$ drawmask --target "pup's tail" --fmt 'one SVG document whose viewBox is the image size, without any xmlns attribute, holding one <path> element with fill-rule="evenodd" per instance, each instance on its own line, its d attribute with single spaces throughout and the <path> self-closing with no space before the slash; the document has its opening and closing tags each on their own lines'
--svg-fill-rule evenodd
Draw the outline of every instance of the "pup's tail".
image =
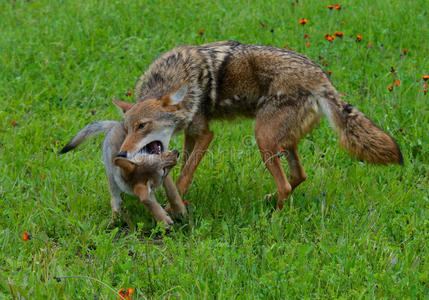
<svg viewBox="0 0 429 300">
<path fill-rule="evenodd" d="M 106 133 L 111 130 L 115 126 L 121 122 L 115 121 L 102 121 L 100 122 L 93 123 L 86 126 L 74 137 L 67 143 L 68 144 L 57 153 L 63 154 L 75 148 L 83 142 L 93 136 L 102 133 Z"/>
<path fill-rule="evenodd" d="M 338 94 L 335 90 L 331 89 L 325 92 L 319 98 L 319 105 L 324 113 L 327 117 L 332 127 L 338 132 L 340 144 L 350 152 L 355 157 L 361 160 L 376 164 L 384 164 L 395 163 L 403 165 L 403 158 L 400 150 L 394 139 L 381 129 L 371 120 L 355 107 L 341 100 Z"/>
</svg>

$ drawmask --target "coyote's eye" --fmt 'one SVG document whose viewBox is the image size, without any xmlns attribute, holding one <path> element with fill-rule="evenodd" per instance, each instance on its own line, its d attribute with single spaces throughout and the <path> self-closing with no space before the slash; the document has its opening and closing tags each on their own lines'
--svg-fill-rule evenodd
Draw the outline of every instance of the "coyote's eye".
<svg viewBox="0 0 429 300">
<path fill-rule="evenodd" d="M 138 129 L 143 129 L 146 124 L 147 123 L 141 123 L 138 125 Z"/>
</svg>

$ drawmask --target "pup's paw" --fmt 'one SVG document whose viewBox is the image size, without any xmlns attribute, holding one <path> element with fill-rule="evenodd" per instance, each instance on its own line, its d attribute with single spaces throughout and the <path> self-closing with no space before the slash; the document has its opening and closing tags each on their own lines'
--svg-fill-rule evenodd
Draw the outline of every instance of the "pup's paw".
<svg viewBox="0 0 429 300">
<path fill-rule="evenodd" d="M 171 205 L 171 203 L 168 203 L 165 209 L 169 215 L 170 215 L 174 218 L 176 218 L 182 216 L 186 216 L 187 212 L 185 205 L 184 205 L 182 201 L 179 205 Z"/>
<path fill-rule="evenodd" d="M 107 229 L 112 229 L 126 225 L 126 224 L 120 212 L 112 212 L 112 216 L 110 221 L 109 222 L 107 226 Z"/>
</svg>

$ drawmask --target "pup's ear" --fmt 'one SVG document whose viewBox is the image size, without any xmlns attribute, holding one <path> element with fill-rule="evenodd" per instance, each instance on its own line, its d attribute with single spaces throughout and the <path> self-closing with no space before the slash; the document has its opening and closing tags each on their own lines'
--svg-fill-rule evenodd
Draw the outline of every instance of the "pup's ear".
<svg viewBox="0 0 429 300">
<path fill-rule="evenodd" d="M 122 112 L 124 114 L 135 104 L 133 103 L 127 102 L 115 99 L 112 99 L 112 101 Z"/>
<path fill-rule="evenodd" d="M 167 105 L 177 105 L 180 103 L 181 103 L 185 96 L 187 91 L 187 84 L 185 84 L 177 90 L 168 95 L 161 100 Z"/>
<path fill-rule="evenodd" d="M 149 188 L 148 184 L 138 183 L 134 186 L 134 192 L 138 197 L 140 200 L 141 201 L 145 201 L 149 199 Z"/>
<path fill-rule="evenodd" d="M 130 174 L 136 169 L 137 165 L 133 162 L 125 158 L 121 157 L 118 157 L 114 159 L 114 163 L 122 169 L 125 173 Z"/>
</svg>

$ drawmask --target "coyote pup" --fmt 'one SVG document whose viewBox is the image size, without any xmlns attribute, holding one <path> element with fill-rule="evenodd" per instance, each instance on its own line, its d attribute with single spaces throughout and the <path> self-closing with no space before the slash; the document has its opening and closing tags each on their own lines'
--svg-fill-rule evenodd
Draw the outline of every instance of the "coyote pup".
<svg viewBox="0 0 429 300">
<path fill-rule="evenodd" d="M 112 216 L 112 224 L 116 223 L 121 211 L 121 192 L 137 196 L 152 215 L 157 222 L 164 222 L 170 225 L 174 222 L 164 209 L 157 202 L 154 194 L 158 187 L 163 183 L 170 201 L 168 209 L 173 215 L 184 214 L 186 210 L 171 178 L 167 176 L 170 170 L 177 164 L 179 153 L 177 150 L 154 154 L 140 153 L 129 159 L 117 155 L 126 134 L 123 123 L 115 121 L 103 121 L 87 125 L 58 153 L 62 154 L 72 150 L 84 141 L 94 135 L 101 133 L 106 133 L 103 145 L 103 159 L 106 171 L 111 198 Z"/>
</svg>

